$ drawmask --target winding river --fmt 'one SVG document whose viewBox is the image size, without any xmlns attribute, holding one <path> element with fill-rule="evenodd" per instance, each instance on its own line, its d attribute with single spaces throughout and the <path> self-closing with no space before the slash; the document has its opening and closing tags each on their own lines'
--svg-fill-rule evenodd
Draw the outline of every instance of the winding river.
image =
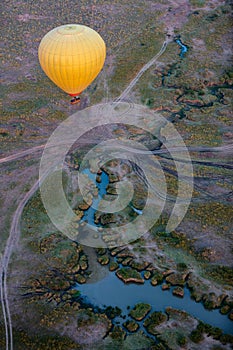
<svg viewBox="0 0 233 350">
<path fill-rule="evenodd" d="M 83 216 L 81 221 L 85 221 L 93 227 L 97 226 L 94 221 L 94 215 L 97 209 L 93 209 L 98 207 L 98 204 L 103 196 L 103 195 L 107 194 L 106 189 L 109 183 L 109 179 L 107 174 L 103 171 L 102 172 L 100 176 L 101 180 L 99 184 L 96 180 L 96 175 L 92 173 L 91 173 L 89 169 L 83 169 L 82 173 L 87 175 L 95 184 L 98 189 L 98 197 L 93 197 L 93 204 L 92 202 L 93 207 L 91 206 L 87 209 L 89 210 L 84 211 L 84 216 Z"/>
<path fill-rule="evenodd" d="M 123 317 L 128 315 L 129 311 L 127 307 L 133 308 L 137 303 L 142 302 L 150 304 L 152 308 L 151 312 L 156 311 L 165 311 L 165 308 L 169 306 L 181 310 L 183 310 L 198 319 L 213 326 L 221 328 L 226 333 L 233 334 L 232 322 L 226 315 L 221 315 L 218 309 L 210 310 L 205 309 L 203 304 L 195 302 L 190 296 L 190 292 L 186 286 L 184 289 L 185 293 L 183 298 L 173 296 L 172 292 L 173 288 L 169 290 L 163 291 L 161 286 L 152 286 L 148 280 L 142 285 L 136 284 L 124 284 L 114 273 L 110 272 L 105 278 L 95 283 L 77 284 L 76 289 L 80 291 L 82 296 L 85 301 L 101 308 L 108 306 L 117 307 L 121 308 Z M 124 322 L 123 318 L 118 317 L 114 322 Z"/>
<path fill-rule="evenodd" d="M 114 319 L 114 323 L 122 324 L 127 317 L 129 312 L 129 307 L 133 308 L 137 303 L 142 302 L 150 304 L 152 307 L 151 312 L 156 311 L 164 311 L 169 306 L 181 310 L 183 310 L 198 319 L 213 326 L 221 328 L 226 333 L 233 334 L 232 321 L 226 316 L 221 314 L 218 309 L 212 310 L 205 309 L 203 304 L 195 302 L 190 296 L 190 292 L 188 288 L 184 286 L 184 298 L 177 297 L 172 294 L 174 287 L 171 287 L 170 290 L 163 291 L 161 286 L 152 286 L 149 280 L 145 280 L 145 283 L 141 285 L 132 283 L 128 284 L 124 284 L 116 275 L 114 272 L 109 272 L 104 278 L 94 283 L 77 284 L 75 288 L 79 291 L 84 302 L 92 304 L 94 307 L 105 308 L 106 306 L 119 307 L 122 311 L 122 315 Z M 101 183 L 96 182 L 96 175 L 91 173 L 87 168 L 83 172 L 93 181 L 94 181 L 98 189 L 98 198 L 95 199 L 95 204 L 96 206 L 104 194 L 106 194 L 106 188 L 109 182 L 108 175 L 103 171 L 101 175 Z M 91 207 L 85 211 L 85 216 L 81 219 L 86 221 L 93 226 L 94 224 L 94 216 L 95 210 Z M 141 274 L 143 277 L 143 272 Z"/>
<path fill-rule="evenodd" d="M 188 51 L 188 47 L 182 43 L 183 42 L 179 39 L 176 39 L 175 41 L 180 47 L 180 57 L 183 58 L 185 53 Z"/>
</svg>

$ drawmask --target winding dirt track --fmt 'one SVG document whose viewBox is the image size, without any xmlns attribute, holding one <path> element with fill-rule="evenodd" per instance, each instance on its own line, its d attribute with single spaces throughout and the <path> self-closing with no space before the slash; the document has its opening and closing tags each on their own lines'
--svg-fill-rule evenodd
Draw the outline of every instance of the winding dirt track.
<svg viewBox="0 0 233 350">
<path fill-rule="evenodd" d="M 139 71 L 135 77 L 130 83 L 127 87 L 122 93 L 122 94 L 114 101 L 119 102 L 127 97 L 127 96 L 134 86 L 145 72 L 153 65 L 154 65 L 159 57 L 163 54 L 166 49 L 168 43 L 172 41 L 173 39 L 166 37 L 165 41 L 164 41 L 160 50 L 148 63 L 144 65 L 140 71 Z"/>
<path fill-rule="evenodd" d="M 33 147 L 33 148 L 22 151 L 0 159 L 0 164 L 8 162 L 14 160 L 16 160 L 27 155 L 29 155 L 38 151 L 44 150 L 43 149 L 45 145 L 38 145 L 40 146 Z"/>
<path fill-rule="evenodd" d="M 14 246 L 19 238 L 20 234 L 20 220 L 24 207 L 28 201 L 33 195 L 39 187 L 39 180 L 37 180 L 30 190 L 23 198 L 20 202 L 14 215 L 12 220 L 10 232 L 2 259 L 1 264 L 1 278 L 0 285 L 1 301 L 4 319 L 6 335 L 6 349 L 13 350 L 13 342 L 12 325 L 10 312 L 8 299 L 7 284 L 7 271 L 9 262 Z"/>
<path fill-rule="evenodd" d="M 188 147 L 184 148 L 180 147 L 165 149 L 167 148 L 159 149 L 154 149 L 146 151 L 139 149 L 127 147 L 122 145 L 122 150 L 126 150 L 131 152 L 137 154 L 151 155 L 152 153 L 155 155 L 163 155 L 167 153 L 174 152 L 178 153 L 188 149 L 189 152 L 197 152 L 202 153 L 215 152 L 219 153 L 223 151 L 225 155 L 233 153 L 233 144 L 227 144 L 227 145 L 216 147 L 202 147 L 204 146 L 196 147 Z M 46 144 L 42 144 L 42 145 L 34 147 L 30 149 L 25 150 L 0 159 L 0 164 L 9 162 L 13 160 L 17 160 L 26 156 L 43 150 Z M 101 142 L 101 139 L 90 140 L 88 139 L 79 143 L 90 145 L 91 143 L 95 144 Z M 209 163 L 213 166 L 218 166 L 218 164 L 222 165 L 224 163 L 215 163 L 211 161 Z M 198 161 L 199 162 L 196 164 L 207 163 L 206 161 Z M 184 160 L 180 159 L 178 161 L 182 162 Z M 228 165 L 231 166 L 233 165 Z"/>
</svg>

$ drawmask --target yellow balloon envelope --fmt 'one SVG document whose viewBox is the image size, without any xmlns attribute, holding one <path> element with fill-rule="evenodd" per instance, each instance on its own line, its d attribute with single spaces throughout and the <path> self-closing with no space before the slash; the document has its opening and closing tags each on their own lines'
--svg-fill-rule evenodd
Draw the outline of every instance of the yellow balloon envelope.
<svg viewBox="0 0 233 350">
<path fill-rule="evenodd" d="M 39 61 L 42 68 L 48 77 L 59 87 L 67 93 L 73 96 L 79 95 L 84 89 L 86 89 L 97 76 L 102 68 L 103 67 L 106 55 L 106 47 L 104 42 L 100 35 L 95 31 L 87 26 L 75 24 L 68 24 L 57 27 L 46 34 L 41 41 L 38 50 Z"/>
</svg>

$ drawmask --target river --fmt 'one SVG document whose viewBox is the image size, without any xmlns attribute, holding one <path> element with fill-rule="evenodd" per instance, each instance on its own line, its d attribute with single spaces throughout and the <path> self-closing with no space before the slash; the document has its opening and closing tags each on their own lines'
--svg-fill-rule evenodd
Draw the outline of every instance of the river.
<svg viewBox="0 0 233 350">
<path fill-rule="evenodd" d="M 183 288 L 185 293 L 183 298 L 177 297 L 172 294 L 173 287 L 169 290 L 164 291 L 160 286 L 152 286 L 149 280 L 145 280 L 145 284 L 125 284 L 118 278 L 114 272 L 109 272 L 107 276 L 100 280 L 94 283 L 77 284 L 75 288 L 80 291 L 82 299 L 86 302 L 91 304 L 96 307 L 105 308 L 106 306 L 119 307 L 122 311 L 121 317 L 118 317 L 113 321 L 121 324 L 128 314 L 128 307 L 133 308 L 137 303 L 141 302 L 150 304 L 152 308 L 151 312 L 156 311 L 164 311 L 169 306 L 181 310 L 183 310 L 198 319 L 213 326 L 221 328 L 226 333 L 233 334 L 232 321 L 226 316 L 221 314 L 218 309 L 212 310 L 205 309 L 203 304 L 195 302 L 190 296 L 190 292 L 187 287 Z M 91 173 L 87 168 L 82 172 L 87 174 L 95 183 L 98 188 L 98 198 L 95 199 L 95 204 L 96 206 L 104 194 L 106 194 L 106 188 L 109 182 L 108 175 L 103 171 L 101 175 L 101 183 L 96 183 L 96 175 Z M 95 210 L 91 207 L 85 211 L 85 216 L 81 219 L 86 221 L 93 226 L 94 224 L 94 216 Z"/>
<path fill-rule="evenodd" d="M 211 310 L 205 309 L 202 303 L 195 302 L 190 296 L 190 292 L 186 286 L 184 289 L 185 293 L 183 298 L 173 296 L 172 293 L 173 287 L 169 290 L 163 291 L 161 286 L 151 286 L 149 279 L 142 285 L 132 283 L 130 284 L 125 284 L 111 271 L 106 277 L 99 281 L 94 283 L 87 283 L 81 285 L 77 284 L 76 289 L 80 291 L 85 301 L 90 303 L 94 306 L 102 308 L 106 306 L 119 307 L 122 311 L 122 316 L 128 315 L 129 311 L 127 307 L 133 308 L 137 303 L 141 302 L 150 304 L 152 308 L 151 312 L 156 311 L 165 311 L 165 308 L 169 306 L 181 310 L 183 310 L 198 319 L 213 326 L 221 328 L 226 334 L 233 334 L 232 321 L 227 316 L 220 314 L 219 309 Z"/>
</svg>

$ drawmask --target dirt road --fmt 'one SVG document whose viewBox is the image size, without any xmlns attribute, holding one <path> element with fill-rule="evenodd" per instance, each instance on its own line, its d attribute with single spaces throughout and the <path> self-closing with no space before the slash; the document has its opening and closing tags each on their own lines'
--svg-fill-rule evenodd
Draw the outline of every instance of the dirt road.
<svg viewBox="0 0 233 350">
<path fill-rule="evenodd" d="M 0 285 L 1 303 L 3 312 L 5 327 L 6 345 L 6 349 L 13 350 L 13 338 L 11 317 L 10 312 L 8 299 L 7 284 L 7 273 L 9 261 L 14 247 L 20 235 L 20 220 L 24 207 L 28 201 L 33 195 L 39 187 L 39 179 L 36 182 L 27 194 L 23 198 L 20 202 L 14 215 L 12 221 L 9 236 L 6 245 L 5 250 L 2 256 L 1 265 L 0 281 Z"/>
</svg>

